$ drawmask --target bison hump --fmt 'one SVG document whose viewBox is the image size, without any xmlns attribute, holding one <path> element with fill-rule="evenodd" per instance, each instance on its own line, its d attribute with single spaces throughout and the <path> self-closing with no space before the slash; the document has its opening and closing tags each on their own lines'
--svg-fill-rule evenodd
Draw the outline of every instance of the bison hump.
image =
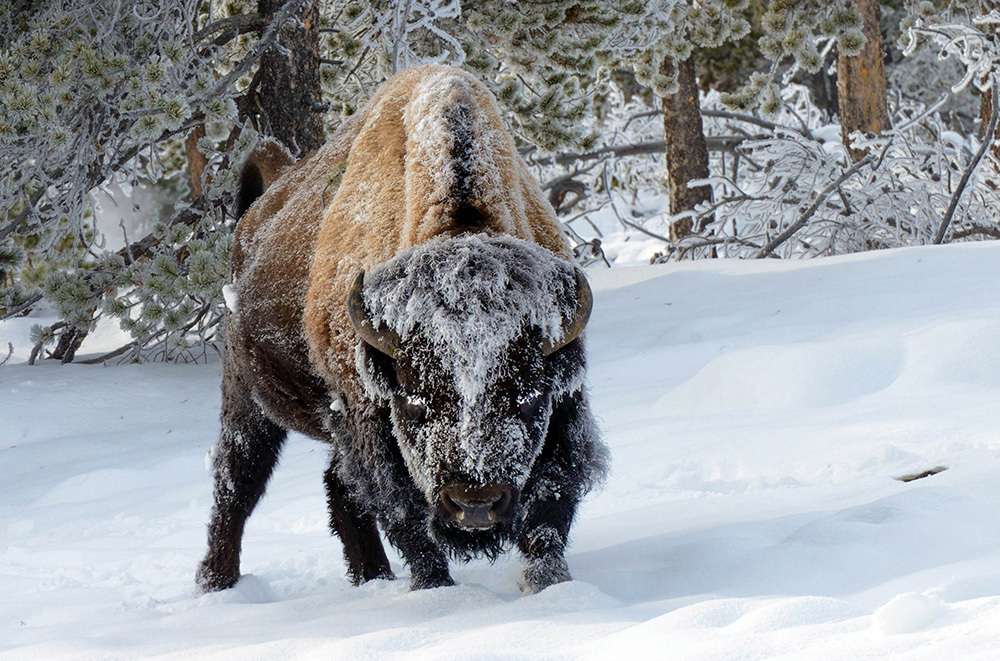
<svg viewBox="0 0 1000 661">
<path fill-rule="evenodd" d="M 517 171 L 516 151 L 503 123 L 492 95 L 477 81 L 463 72 L 444 68 L 429 71 L 415 86 L 402 114 L 406 137 L 406 189 L 411 220 L 426 223 L 435 216 L 441 217 L 438 232 L 474 231 L 491 228 L 511 233 L 514 228 L 513 210 L 523 206 L 517 199 L 522 193 L 514 175 Z"/>
</svg>

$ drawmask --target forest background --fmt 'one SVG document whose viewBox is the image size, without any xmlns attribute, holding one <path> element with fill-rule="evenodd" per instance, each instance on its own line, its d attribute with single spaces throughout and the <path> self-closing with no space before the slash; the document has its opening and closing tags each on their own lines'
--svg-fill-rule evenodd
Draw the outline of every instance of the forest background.
<svg viewBox="0 0 1000 661">
<path fill-rule="evenodd" d="M 60 320 L 31 328 L 32 358 L 83 362 L 205 359 L 221 345 L 236 188 L 242 160 L 262 136 L 275 136 L 300 156 L 316 148 L 394 72 L 424 62 L 442 62 L 474 72 L 495 92 L 521 150 L 559 214 L 580 264 L 614 263 L 623 243 L 641 244 L 651 262 L 722 257 L 791 259 L 923 244 L 1000 238 L 1000 151 L 996 76 L 1000 55 L 1000 1 L 959 0 L 876 2 L 869 0 L 554 0 L 547 2 L 432 0 L 381 1 L 249 0 L 16 0 L 0 4 L 0 319 L 53 310 Z M 75 353 L 101 318 L 116 319 L 131 341 L 108 353 L 79 360 Z M 618 234 L 609 237 L 602 215 L 613 215 Z"/>
</svg>

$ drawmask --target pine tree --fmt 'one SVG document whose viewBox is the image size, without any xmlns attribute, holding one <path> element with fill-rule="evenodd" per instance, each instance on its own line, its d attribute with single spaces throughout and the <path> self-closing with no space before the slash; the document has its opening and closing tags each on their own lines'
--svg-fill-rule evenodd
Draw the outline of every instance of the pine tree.
<svg viewBox="0 0 1000 661">
<path fill-rule="evenodd" d="M 82 338 L 102 314 L 116 317 L 135 340 L 122 350 L 137 358 L 192 359 L 194 350 L 213 340 L 221 314 L 221 288 L 227 277 L 232 221 L 227 214 L 236 178 L 233 168 L 254 140 L 253 132 L 241 131 L 236 108 L 237 86 L 302 0 L 287 3 L 247 51 L 230 50 L 245 27 L 235 16 L 207 15 L 200 0 L 163 3 L 151 0 L 87 2 L 43 0 L 26 12 L 19 6 L 0 8 L 0 25 L 11 26 L 0 47 L 0 244 L 22 248 L 22 257 L 15 251 L 0 300 L 3 315 L 18 314 L 44 296 L 63 318 L 51 328 L 36 328 L 36 355 L 45 344 L 56 343 L 52 356 L 71 361 Z M 162 180 L 183 165 L 182 137 L 204 125 L 208 134 L 193 143 L 206 157 L 208 189 L 147 237 L 132 237 L 120 252 L 103 251 L 103 238 L 92 230 L 92 191 L 114 181 L 128 188 Z M 231 0 L 221 12 L 239 12 L 239 2 Z M 33 278 L 29 270 L 42 268 Z"/>
<path fill-rule="evenodd" d="M 115 317 L 134 340 L 117 354 L 134 359 L 192 359 L 218 338 L 234 221 L 229 212 L 241 159 L 261 133 L 275 135 L 300 155 L 322 144 L 323 91 L 330 102 L 324 128 L 328 131 L 357 109 L 392 71 L 426 61 L 448 62 L 478 72 L 500 97 L 516 133 L 525 143 L 551 149 L 570 144 L 588 146 L 595 138 L 580 128 L 592 96 L 583 88 L 598 75 L 597 52 L 622 16 L 602 0 L 560 0 L 514 8 L 505 0 L 460 3 L 456 0 L 369 1 L 247 0 L 157 2 L 153 0 L 40 0 L 28 13 L 21 4 L 0 6 L 0 25 L 9 26 L 0 42 L 0 264 L 4 278 L 0 292 L 0 315 L 20 314 L 44 296 L 63 318 L 56 326 L 35 329 L 36 351 L 55 342 L 55 355 L 70 360 L 83 337 L 101 315 Z M 132 187 L 175 177 L 187 165 L 191 203 L 145 237 L 130 237 L 126 249 L 102 253 L 101 238 L 91 228 L 92 191 L 113 181 Z M 74 261 L 70 268 L 55 260 L 57 249 Z M 45 270 L 33 281 L 25 275 L 40 262 Z"/>
</svg>

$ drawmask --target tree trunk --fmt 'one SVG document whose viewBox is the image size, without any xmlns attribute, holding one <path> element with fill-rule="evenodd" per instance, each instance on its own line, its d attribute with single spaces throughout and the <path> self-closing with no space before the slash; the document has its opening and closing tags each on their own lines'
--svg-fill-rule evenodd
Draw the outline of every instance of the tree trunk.
<svg viewBox="0 0 1000 661">
<path fill-rule="evenodd" d="M 814 73 L 802 73 L 803 83 L 811 91 L 813 103 L 822 110 L 827 118 L 832 118 L 839 115 L 838 86 L 836 70 L 831 71 L 831 66 L 835 64 L 837 56 L 836 51 L 828 53 L 820 70 Z"/>
<path fill-rule="evenodd" d="M 878 0 L 854 0 L 863 18 L 866 42 L 861 52 L 857 56 L 849 57 L 839 53 L 837 63 L 839 107 L 843 142 L 848 146 L 850 132 L 881 133 L 890 128 L 886 99 L 886 80 L 883 57 L 880 5 Z M 848 149 L 850 156 L 855 163 L 865 156 L 865 150 Z"/>
<path fill-rule="evenodd" d="M 992 107 L 991 90 L 984 87 L 981 92 L 981 130 L 984 138 L 992 141 L 990 151 L 996 160 L 1000 163 L 1000 128 L 995 136 L 985 136 L 994 111 Z M 993 10 L 1000 10 L 1000 0 L 979 0 L 980 15 L 988 14 Z M 998 31 L 994 35 L 993 39 L 1000 39 L 1000 28 L 994 28 Z M 999 77 L 998 72 L 994 71 L 994 82 Z M 996 165 L 992 164 L 994 170 L 991 174 L 996 175 Z M 991 168 L 991 162 L 987 160 L 986 166 Z M 980 81 L 985 85 L 986 81 Z"/>
<path fill-rule="evenodd" d="M 315 0 L 307 0 L 295 21 L 289 21 L 282 27 L 279 40 L 280 48 L 273 47 L 262 55 L 249 106 L 253 111 L 256 128 L 263 134 L 272 136 L 284 143 L 293 154 L 300 157 L 322 145 L 324 141 L 322 116 L 325 109 L 320 100 L 319 53 L 319 20 L 318 5 Z M 286 0 L 258 0 L 259 13 L 268 20 L 285 4 Z"/>
<path fill-rule="evenodd" d="M 50 359 L 59 360 L 64 364 L 72 362 L 77 352 L 88 335 L 88 331 L 84 329 L 79 329 L 75 327 L 66 327 L 63 332 L 59 335 L 59 339 L 56 347 L 49 357 Z"/>
<path fill-rule="evenodd" d="M 679 88 L 676 94 L 662 97 L 663 115 L 666 144 L 666 162 L 670 200 L 670 214 L 693 210 L 698 203 L 712 200 L 711 186 L 687 187 L 691 180 L 707 178 L 709 174 L 707 145 L 703 129 L 699 97 L 693 57 L 678 63 L 670 56 L 661 63 L 660 72 L 670 77 L 676 71 Z M 692 218 L 675 222 L 670 229 L 670 239 L 676 241 L 688 235 L 694 230 Z M 701 229 L 711 219 L 705 219 L 697 229 Z"/>
<path fill-rule="evenodd" d="M 198 148 L 197 144 L 200 139 L 206 136 L 205 125 L 201 124 L 192 129 L 185 138 L 185 151 L 188 168 L 190 199 L 195 201 L 203 195 L 202 180 L 207 164 L 207 159 Z"/>
</svg>

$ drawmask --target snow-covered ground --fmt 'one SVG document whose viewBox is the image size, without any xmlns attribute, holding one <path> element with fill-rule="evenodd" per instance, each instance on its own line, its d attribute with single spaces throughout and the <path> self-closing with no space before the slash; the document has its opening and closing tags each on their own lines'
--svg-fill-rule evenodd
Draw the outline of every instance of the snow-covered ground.
<svg viewBox="0 0 1000 661">
<path fill-rule="evenodd" d="M 587 500 L 576 524 L 568 560 L 576 580 L 525 598 L 515 588 L 521 562 L 515 557 L 454 567 L 455 587 L 410 593 L 406 580 L 349 586 L 338 542 L 327 534 L 321 478 L 326 449 L 314 441 L 294 436 L 245 536 L 242 582 L 223 594 L 197 595 L 192 576 L 204 550 L 211 482 L 204 459 L 217 431 L 219 365 L 25 366 L 28 319 L 0 324 L 0 347 L 14 341 L 17 351 L 0 376 L 0 659 L 497 659 L 580 658 L 761 659 L 996 659 L 1000 650 L 1000 243 L 891 251 L 807 262 L 706 262 L 592 270 L 596 301 L 589 333 L 592 398 L 615 461 L 607 487 Z M 115 348 L 118 337 L 99 332 L 84 352 Z M 937 467 L 948 470 L 908 483 L 894 479 Z"/>
</svg>

